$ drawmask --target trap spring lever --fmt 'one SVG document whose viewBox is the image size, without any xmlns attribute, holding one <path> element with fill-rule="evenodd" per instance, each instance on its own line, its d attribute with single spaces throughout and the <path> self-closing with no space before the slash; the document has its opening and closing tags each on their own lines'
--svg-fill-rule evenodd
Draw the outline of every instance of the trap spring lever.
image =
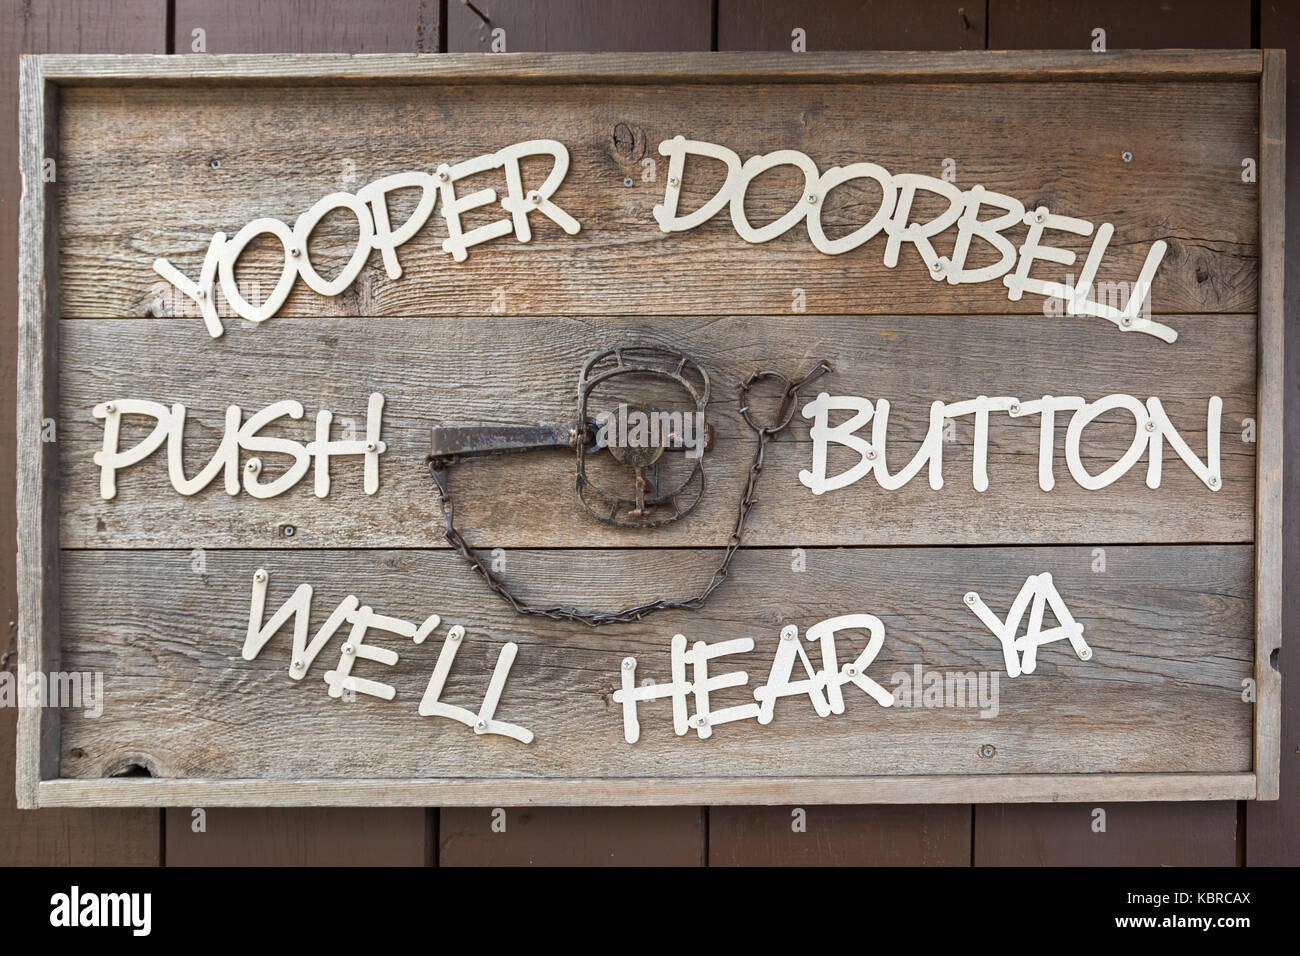
<svg viewBox="0 0 1300 956">
<path fill-rule="evenodd" d="M 506 601 L 517 613 L 585 623 L 592 627 L 637 621 L 659 610 L 700 608 L 727 577 L 731 561 L 741 545 L 747 518 L 756 500 L 757 482 L 763 468 L 767 443 L 787 427 L 798 405 L 799 390 L 833 368 L 822 360 L 796 381 L 773 371 L 756 371 L 738 385 L 741 416 L 757 435 L 757 446 L 739 504 L 736 525 L 729 536 L 723 558 L 701 593 L 684 599 L 663 598 L 615 611 L 589 610 L 560 605 L 531 605 L 518 598 L 471 547 L 455 526 L 453 501 L 448 486 L 448 467 L 462 457 L 512 451 L 569 446 L 577 448 L 578 462 L 577 490 L 584 507 L 598 518 L 611 523 L 642 527 L 674 521 L 692 508 L 699 497 L 698 492 L 683 510 L 677 498 L 695 477 L 702 493 L 702 473 L 697 459 L 691 478 L 666 495 L 658 489 L 653 458 L 647 463 L 626 461 L 636 466 L 636 495 L 630 499 L 605 495 L 600 500 L 614 502 L 608 515 L 594 511 L 583 490 L 591 490 L 583 469 L 584 454 L 602 447 L 591 438 L 596 432 L 586 429 L 580 434 L 578 428 L 562 429 L 545 426 L 468 426 L 435 430 L 428 466 L 440 496 L 445 538 L 483 578 L 488 587 Z M 776 416 L 769 426 L 757 423 L 750 408 L 750 390 L 760 381 L 774 379 L 785 384 Z M 584 367 L 579 399 L 581 421 L 590 387 L 589 372 L 599 360 L 613 353 L 621 369 L 623 360 L 620 349 L 596 355 Z M 672 513 L 665 519 L 646 521 L 648 509 L 672 505 Z M 614 520 L 619 506 L 630 503 L 628 514 L 636 522 Z M 692 395 L 702 395 L 701 412 L 708 396 L 707 375 L 701 393 L 691 387 Z M 690 360 L 679 356 L 678 375 Z"/>
</svg>

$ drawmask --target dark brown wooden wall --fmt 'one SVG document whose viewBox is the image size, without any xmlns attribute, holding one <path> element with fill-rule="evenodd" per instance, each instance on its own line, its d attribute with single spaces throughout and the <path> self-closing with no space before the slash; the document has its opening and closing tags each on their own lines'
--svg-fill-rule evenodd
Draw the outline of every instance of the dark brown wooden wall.
<svg viewBox="0 0 1300 956">
<path fill-rule="evenodd" d="M 0 710 L 0 864 L 350 864 L 439 865 L 644 863 L 672 865 L 827 864 L 1005 865 L 1010 864 L 1262 865 L 1300 862 L 1300 668 L 1284 666 L 1282 800 L 1270 803 L 754 808 L 274 809 L 17 811 L 13 805 L 15 710 Z M 1289 0 L 1051 0 L 659 0 L 473 0 L 314 0 L 268 3 L 258 0 L 0 0 L 0 334 L 0 473 L 13 474 L 16 359 L 17 54 L 29 52 L 191 52 L 200 33 L 206 53 L 489 51 L 498 28 L 508 51 L 790 50 L 794 31 L 802 29 L 808 49 L 1088 49 L 1094 28 L 1105 29 L 1108 48 L 1291 46 L 1289 127 L 1300 132 L 1300 10 Z M 0 668 L 17 669 L 13 482 L 0 497 Z M 1286 459 L 1300 450 L 1300 336 L 1288 338 Z M 1300 249 L 1300 148 L 1288 161 L 1290 249 Z M 1286 290 L 1287 317 L 1300 316 L 1300 255 L 1291 255 Z M 1300 559 L 1295 520 L 1287 520 L 1284 574 L 1291 581 Z M 1285 495 L 1289 519 L 1300 505 L 1300 468 L 1287 468 Z M 1287 589 L 1286 628 L 1300 618 L 1300 590 Z"/>
</svg>

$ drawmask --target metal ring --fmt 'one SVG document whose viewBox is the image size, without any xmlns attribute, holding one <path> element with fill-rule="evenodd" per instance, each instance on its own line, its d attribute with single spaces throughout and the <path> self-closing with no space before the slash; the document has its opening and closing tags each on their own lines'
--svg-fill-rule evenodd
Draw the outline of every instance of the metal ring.
<svg viewBox="0 0 1300 956">
<path fill-rule="evenodd" d="M 746 422 L 757 432 L 764 432 L 768 434 L 775 434 L 783 430 L 792 419 L 795 407 L 793 384 L 789 378 L 777 372 L 763 370 L 752 373 L 738 388 L 742 396 L 741 413 Z M 783 402 L 784 418 L 774 426 L 761 426 L 755 423 L 750 415 L 748 398 L 750 388 L 759 381 L 772 378 L 778 379 L 785 383 L 786 388 L 783 394 Z M 778 416 L 782 413 L 778 410 Z"/>
</svg>

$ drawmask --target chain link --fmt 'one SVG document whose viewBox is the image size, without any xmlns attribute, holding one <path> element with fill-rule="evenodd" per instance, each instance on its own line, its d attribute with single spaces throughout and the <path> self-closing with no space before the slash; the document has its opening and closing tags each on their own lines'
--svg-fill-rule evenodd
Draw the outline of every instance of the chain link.
<svg viewBox="0 0 1300 956">
<path fill-rule="evenodd" d="M 756 371 L 738 386 L 741 415 L 756 434 L 757 446 L 748 474 L 745 490 L 739 502 L 736 525 L 731 533 L 721 562 L 702 591 L 693 597 L 678 599 L 663 598 L 615 611 L 595 611 L 560 605 L 530 605 L 520 600 L 475 552 L 454 524 L 454 504 L 448 488 L 447 461 L 431 458 L 428 468 L 440 495 L 445 538 L 483 578 L 488 587 L 520 614 L 585 623 L 592 627 L 643 620 L 647 615 L 664 610 L 686 610 L 700 608 L 727 577 L 732 559 L 741 546 L 748 516 L 756 500 L 757 483 L 763 467 L 767 443 L 787 427 L 797 406 L 799 390 L 820 376 L 833 370 L 825 360 L 816 363 L 799 381 L 792 381 L 779 373 L 768 371 Z M 786 386 L 774 425 L 766 426 L 756 424 L 751 417 L 749 407 L 749 391 L 758 381 L 773 378 L 784 381 Z"/>
</svg>

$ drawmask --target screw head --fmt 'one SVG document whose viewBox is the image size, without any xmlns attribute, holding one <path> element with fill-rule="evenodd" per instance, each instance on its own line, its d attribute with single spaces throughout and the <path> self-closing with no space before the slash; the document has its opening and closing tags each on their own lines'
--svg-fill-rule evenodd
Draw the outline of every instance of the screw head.
<svg viewBox="0 0 1300 956">
<path fill-rule="evenodd" d="M 1021 406 L 1017 403 L 1012 403 L 1009 407 L 1009 413 L 1014 416 L 1019 414 Z"/>
<path fill-rule="evenodd" d="M 875 460 L 877 454 L 874 448 L 868 448 L 865 453 L 865 458 L 868 460 Z"/>
<path fill-rule="evenodd" d="M 849 676 L 855 676 L 857 672 L 857 668 L 853 665 L 846 665 L 844 669 L 844 673 Z"/>
<path fill-rule="evenodd" d="M 671 177 L 668 182 L 669 186 L 675 188 L 679 186 L 681 181 L 676 177 Z"/>
<path fill-rule="evenodd" d="M 213 169 L 217 169 L 221 167 L 221 163 L 220 159 L 212 159 L 209 165 Z"/>
<path fill-rule="evenodd" d="M 819 200 L 819 196 L 816 194 L 808 194 L 806 200 L 808 204 L 817 204 Z"/>
<path fill-rule="evenodd" d="M 376 442 L 372 441 L 368 441 L 365 445 L 367 452 L 373 452 L 377 451 L 377 446 Z"/>
<path fill-rule="evenodd" d="M 261 464 L 259 459 L 254 458 L 248 461 L 245 466 L 246 470 L 254 473 L 260 471 Z"/>
<path fill-rule="evenodd" d="M 1208 480 L 1209 486 L 1213 488 L 1218 487 L 1220 483 L 1220 478 L 1216 475 L 1211 475 Z"/>
<path fill-rule="evenodd" d="M 622 668 L 625 670 L 632 670 L 635 666 L 635 658 L 628 657 L 623 659 L 622 664 Z"/>
<path fill-rule="evenodd" d="M 631 187 L 634 183 L 632 177 L 625 177 L 622 184 L 626 187 Z"/>
<path fill-rule="evenodd" d="M 1034 221 L 1040 224 L 1044 223 L 1047 216 L 1047 211 L 1046 207 L 1038 207 L 1033 214 Z"/>
<path fill-rule="evenodd" d="M 1149 432 L 1154 432 L 1156 429 L 1156 424 L 1152 419 L 1148 419 L 1145 424 L 1145 430 Z"/>
<path fill-rule="evenodd" d="M 293 668 L 296 670 L 301 670 L 305 668 L 304 662 L 300 659 L 295 659 L 292 663 Z"/>
<path fill-rule="evenodd" d="M 487 722 L 484 720 L 478 720 L 474 725 L 476 730 L 481 732 L 486 731 L 487 727 Z"/>
<path fill-rule="evenodd" d="M 104 406 L 105 412 L 112 414 L 116 409 L 116 405 L 112 402 L 107 402 Z"/>
<path fill-rule="evenodd" d="M 436 175 L 439 181 L 446 183 L 450 180 L 449 171 L 445 168 L 441 168 L 437 170 Z"/>
<path fill-rule="evenodd" d="M 1133 158 L 1133 154 L 1131 151 L 1125 150 L 1121 156 L 1123 163 L 1130 163 Z"/>
<path fill-rule="evenodd" d="M 784 640 L 793 640 L 795 636 L 795 633 L 793 629 L 789 629 L 782 632 L 781 637 Z"/>
<path fill-rule="evenodd" d="M 282 530 L 283 537 L 293 537 L 296 533 L 296 528 L 292 525 L 285 525 Z"/>
<path fill-rule="evenodd" d="M 1129 316 L 1123 316 L 1120 321 L 1121 327 L 1126 329 L 1132 327 L 1133 323 L 1133 319 Z"/>
<path fill-rule="evenodd" d="M 267 572 L 263 569 L 258 568 L 255 572 L 254 577 L 255 581 L 261 582 L 267 580 Z"/>
<path fill-rule="evenodd" d="M 345 643 L 342 648 L 343 654 L 347 655 L 351 655 L 355 654 L 355 647 L 350 643 Z"/>
<path fill-rule="evenodd" d="M 463 635 L 463 629 L 457 626 L 452 628 L 448 635 L 450 640 L 454 642 L 460 640 Z"/>
<path fill-rule="evenodd" d="M 964 601 L 969 605 L 974 605 L 979 597 L 975 591 L 968 591 L 964 596 Z"/>
<path fill-rule="evenodd" d="M 705 727 L 709 726 L 709 720 L 707 716 L 700 716 L 697 721 L 697 725 L 700 727 Z"/>
<path fill-rule="evenodd" d="M 982 757 L 989 758 L 993 757 L 996 753 L 996 747 L 991 744 L 985 744 L 980 747 L 979 752 Z"/>
<path fill-rule="evenodd" d="M 1091 648 L 1086 647 L 1080 652 L 1079 657 L 1080 659 L 1086 661 L 1092 658 L 1092 652 Z"/>
<path fill-rule="evenodd" d="M 294 247 L 289 250 L 290 257 L 297 258 L 301 256 L 301 251 L 298 247 Z"/>
<path fill-rule="evenodd" d="M 527 201 L 531 204 L 536 205 L 540 204 L 541 199 L 539 191 L 533 190 L 528 192 L 527 197 Z"/>
</svg>

